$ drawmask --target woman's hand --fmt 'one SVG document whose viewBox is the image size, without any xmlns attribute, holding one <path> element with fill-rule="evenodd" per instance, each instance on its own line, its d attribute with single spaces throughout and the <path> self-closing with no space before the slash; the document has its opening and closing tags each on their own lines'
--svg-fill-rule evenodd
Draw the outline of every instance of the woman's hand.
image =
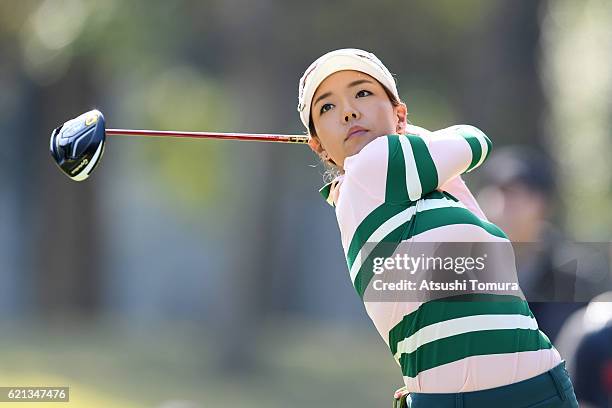
<svg viewBox="0 0 612 408">
<path fill-rule="evenodd" d="M 393 408 L 409 408 L 408 402 L 409 400 L 409 392 L 407 391 L 405 386 L 395 391 L 394 395 L 394 399 Z"/>
</svg>

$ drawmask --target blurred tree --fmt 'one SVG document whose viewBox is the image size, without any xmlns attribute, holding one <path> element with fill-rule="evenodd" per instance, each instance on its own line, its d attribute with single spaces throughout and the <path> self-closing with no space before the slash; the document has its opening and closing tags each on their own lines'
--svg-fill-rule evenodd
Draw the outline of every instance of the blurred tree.
<svg viewBox="0 0 612 408">
<path fill-rule="evenodd" d="M 539 12 L 545 0 L 531 1 L 496 1 L 487 14 L 478 19 L 458 46 L 455 56 L 460 75 L 456 77 L 461 86 L 454 88 L 458 92 L 452 96 L 456 102 L 453 105 L 459 108 L 462 121 L 476 124 L 490 134 L 495 143 L 509 141 L 515 144 L 527 144 L 541 147 L 545 145 L 542 116 L 546 106 L 539 74 L 540 47 L 540 23 Z"/>
<path fill-rule="evenodd" d="M 98 307 L 98 283 L 101 266 L 99 247 L 101 236 L 94 185 L 90 184 L 76 185 L 68 182 L 57 170 L 49 157 L 48 146 L 50 132 L 57 124 L 57 118 L 69 118 L 98 98 L 92 86 L 91 61 L 86 58 L 73 58 L 67 44 L 79 34 L 64 27 L 53 27 L 58 21 L 44 21 L 45 13 L 51 11 L 49 2 L 29 2 L 2 3 L 0 10 L 3 23 L 2 38 L 12 44 L 4 47 L 2 66 L 12 77 L 21 97 L 16 99 L 13 108 L 15 117 L 21 119 L 17 130 L 9 133 L 11 147 L 16 153 L 14 166 L 11 171 L 15 193 L 19 204 L 16 216 L 22 221 L 20 226 L 26 233 L 18 236 L 22 241 L 20 246 L 33 255 L 23 260 L 21 273 L 25 273 L 32 295 L 30 308 L 48 317 L 68 311 L 95 313 Z M 76 17 L 71 13 L 66 13 L 65 18 Z"/>
<path fill-rule="evenodd" d="M 546 90 L 550 106 L 546 113 L 547 142 L 559 165 L 561 190 L 560 201 L 565 208 L 564 221 L 574 239 L 589 242 L 601 240 L 605 242 L 611 240 L 612 214 L 609 210 L 612 205 L 612 163 L 609 158 L 612 147 L 610 131 L 612 124 L 612 75 L 609 68 L 612 61 L 612 4 L 604 0 L 593 0 L 578 2 L 560 0 L 550 2 L 543 12 L 545 46 L 543 56 L 542 76 L 545 80 Z"/>
<path fill-rule="evenodd" d="M 37 232 L 35 241 L 36 267 L 36 284 L 40 310 L 49 315 L 75 312 L 95 315 L 99 310 L 100 274 L 104 267 L 101 246 L 106 232 L 100 222 L 100 214 L 97 204 L 99 191 L 93 183 L 71 183 L 55 169 L 46 149 L 35 149 L 32 153 L 33 186 L 34 190 L 31 199 L 38 207 L 34 213 L 39 215 L 35 228 Z M 51 129 L 59 125 L 56 118 L 70 118 L 85 107 L 95 105 L 94 101 L 99 97 L 93 84 L 96 80 L 91 74 L 91 61 L 86 58 L 77 58 L 71 64 L 68 75 L 48 86 L 37 88 L 28 106 L 39 120 L 33 123 L 32 135 L 39 135 L 40 144 L 44 145 Z"/>
</svg>

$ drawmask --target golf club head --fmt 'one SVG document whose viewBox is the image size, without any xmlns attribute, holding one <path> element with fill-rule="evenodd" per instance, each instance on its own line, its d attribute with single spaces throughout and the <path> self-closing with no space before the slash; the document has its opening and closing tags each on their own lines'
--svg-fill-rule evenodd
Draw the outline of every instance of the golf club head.
<svg viewBox="0 0 612 408">
<path fill-rule="evenodd" d="M 103 154 L 105 141 L 105 122 L 103 114 L 97 110 L 91 110 L 74 119 L 68 121 L 53 131 L 50 140 L 50 148 L 51 154 L 57 165 L 67 176 L 76 181 L 82 181 L 88 178 L 100 160 Z"/>
</svg>

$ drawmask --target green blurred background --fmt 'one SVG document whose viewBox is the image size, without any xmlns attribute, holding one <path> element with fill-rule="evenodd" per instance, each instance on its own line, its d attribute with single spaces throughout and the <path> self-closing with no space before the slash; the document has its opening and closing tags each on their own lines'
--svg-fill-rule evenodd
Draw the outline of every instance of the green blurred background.
<svg viewBox="0 0 612 408">
<path fill-rule="evenodd" d="M 335 48 L 356 47 L 374 52 L 395 75 L 412 123 L 435 130 L 457 123 L 472 123 L 487 132 L 497 148 L 508 145 L 531 146 L 550 154 L 560 180 L 551 221 L 572 240 L 609 242 L 611 236 L 612 172 L 610 127 L 612 92 L 612 5 L 605 0 L 272 1 L 8 0 L 0 2 L 0 135 L 1 139 L 0 204 L 2 220 L 0 235 L 0 386 L 70 385 L 72 402 L 52 406 L 189 408 L 196 407 L 347 407 L 388 406 L 393 390 L 401 385 L 400 373 L 350 284 L 333 210 L 318 195 L 324 169 L 306 146 L 238 142 L 111 138 L 100 166 L 87 182 L 73 183 L 57 170 L 47 151 L 51 129 L 91 108 L 105 112 L 108 127 L 239 132 L 304 133 L 296 111 L 298 79 L 311 61 Z M 466 179 L 471 188 L 487 186 L 476 172 Z"/>
</svg>

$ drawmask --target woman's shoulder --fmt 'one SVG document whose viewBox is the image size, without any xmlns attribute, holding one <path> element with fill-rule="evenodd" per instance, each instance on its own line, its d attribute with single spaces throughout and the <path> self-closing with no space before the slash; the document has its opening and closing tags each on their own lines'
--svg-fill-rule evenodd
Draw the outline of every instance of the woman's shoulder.
<svg viewBox="0 0 612 408">
<path fill-rule="evenodd" d="M 340 196 L 351 197 L 357 197 L 352 194 L 366 194 L 380 203 L 384 200 L 389 152 L 389 139 L 394 135 L 386 135 L 378 137 L 370 142 L 360 150 L 357 154 L 347 157 L 344 162 L 344 166 L 345 176 L 342 189 Z"/>
<path fill-rule="evenodd" d="M 395 157 L 395 152 L 402 149 L 400 138 L 408 136 L 406 135 L 425 137 L 429 131 L 425 129 L 410 125 L 402 135 L 398 134 L 389 134 L 377 137 L 367 144 L 356 154 L 346 157 L 344 163 L 344 170 L 353 173 L 364 171 L 370 171 L 372 167 L 380 168 L 382 167 L 386 168 L 390 156 Z"/>
<path fill-rule="evenodd" d="M 425 128 L 410 124 L 406 125 L 406 133 L 419 136 L 426 137 L 447 132 L 456 132 L 467 135 L 477 134 L 479 135 L 484 133 L 481 129 L 473 125 L 467 124 L 460 124 L 452 125 L 448 127 L 438 130 L 434 131 L 429 130 Z"/>
<path fill-rule="evenodd" d="M 397 137 L 397 135 L 385 135 L 376 138 L 364 146 L 360 151 L 353 155 L 346 157 L 344 161 L 344 167 L 345 171 L 353 171 L 363 169 L 376 164 L 380 164 L 382 159 L 386 164 L 386 158 L 388 155 L 388 139 L 393 136 Z"/>
<path fill-rule="evenodd" d="M 407 124 L 405 129 L 405 133 L 408 134 L 421 136 L 425 136 L 433 132 L 425 128 L 421 127 L 411 124 Z"/>
<path fill-rule="evenodd" d="M 372 165 L 380 166 L 381 163 L 386 164 L 390 152 L 393 153 L 396 149 L 400 149 L 400 138 L 408 135 L 417 136 L 424 138 L 432 133 L 424 128 L 412 125 L 408 125 L 402 135 L 396 134 L 390 134 L 381 136 L 376 138 L 363 147 L 359 152 L 351 156 L 345 157 L 344 170 L 357 167 L 362 168 L 366 168 Z"/>
</svg>

